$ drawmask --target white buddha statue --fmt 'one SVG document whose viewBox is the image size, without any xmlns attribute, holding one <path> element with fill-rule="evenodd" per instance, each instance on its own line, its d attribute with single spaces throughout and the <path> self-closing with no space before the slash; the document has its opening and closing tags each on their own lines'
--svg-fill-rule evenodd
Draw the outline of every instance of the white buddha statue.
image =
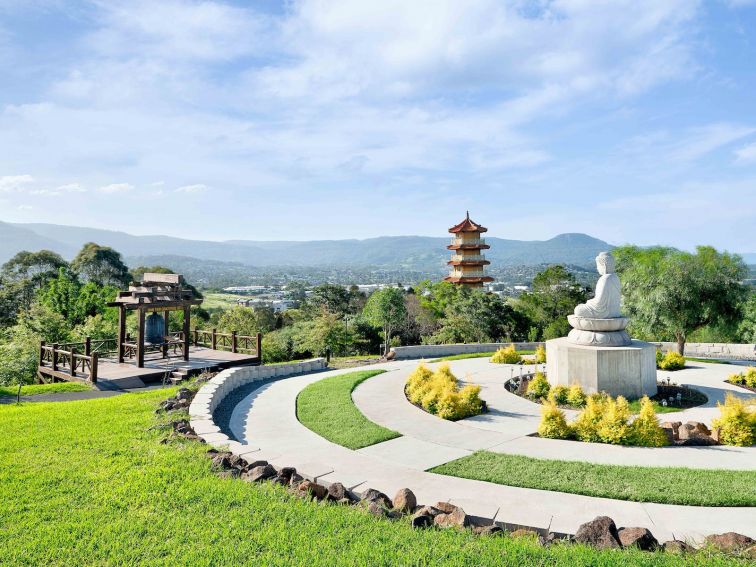
<svg viewBox="0 0 756 567">
<path fill-rule="evenodd" d="M 597 270 L 601 276 L 596 285 L 595 297 L 576 307 L 574 311 L 575 316 L 599 319 L 604 319 L 620 317 L 621 285 L 618 276 L 614 273 L 615 269 L 614 257 L 608 252 L 601 252 L 596 259 Z"/>
</svg>

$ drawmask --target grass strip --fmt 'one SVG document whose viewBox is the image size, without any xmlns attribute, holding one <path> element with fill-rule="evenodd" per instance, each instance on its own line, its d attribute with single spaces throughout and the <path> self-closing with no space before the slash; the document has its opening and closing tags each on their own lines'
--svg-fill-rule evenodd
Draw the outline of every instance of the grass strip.
<svg viewBox="0 0 756 567">
<path fill-rule="evenodd" d="M 478 537 L 465 530 L 414 530 L 407 519 L 396 521 L 379 520 L 356 508 L 315 503 L 295 498 L 282 487 L 218 478 L 205 455 L 207 445 L 183 441 L 160 444 L 163 432 L 149 429 L 157 424 L 154 412 L 159 401 L 174 393 L 172 389 L 83 401 L 0 406 L 0 557 L 4 566 L 27 565 L 243 565 L 330 567 L 337 565 L 479 565 L 572 567 L 576 565 L 615 566 L 686 566 L 745 565 L 749 562 L 703 551 L 689 556 L 634 551 L 599 551 L 578 545 L 555 545 L 545 548 L 529 538 Z"/>
<path fill-rule="evenodd" d="M 699 506 L 756 506 L 756 471 L 708 470 L 698 469 L 606 465 L 556 460 L 545 460 L 516 455 L 508 455 L 484 451 L 479 451 L 470 455 L 433 468 L 431 472 L 452 476 L 485 481 L 510 486 L 547 490 L 632 501 Z"/>
<path fill-rule="evenodd" d="M 297 397 L 297 417 L 302 424 L 329 441 L 351 449 L 358 449 L 395 438 L 400 437 L 398 433 L 380 426 L 367 419 L 356 407 L 351 396 L 352 391 L 364 380 L 385 372 L 385 369 L 353 372 L 335 376 L 313 383 L 302 390 Z"/>
<path fill-rule="evenodd" d="M 88 385 L 76 382 L 58 382 L 56 383 L 23 385 L 21 391 L 21 395 L 26 396 L 57 393 L 68 392 L 75 392 L 86 391 L 91 389 Z M 18 386 L 0 386 L 0 397 L 17 397 Z"/>
<path fill-rule="evenodd" d="M 434 363 L 446 361 L 449 361 L 478 358 L 491 357 L 495 354 L 494 350 L 490 352 L 470 353 L 466 353 L 454 355 L 451 355 L 434 359 L 427 361 L 430 363 Z M 535 350 L 518 350 L 517 353 L 524 356 L 527 355 L 531 355 L 535 354 Z"/>
</svg>

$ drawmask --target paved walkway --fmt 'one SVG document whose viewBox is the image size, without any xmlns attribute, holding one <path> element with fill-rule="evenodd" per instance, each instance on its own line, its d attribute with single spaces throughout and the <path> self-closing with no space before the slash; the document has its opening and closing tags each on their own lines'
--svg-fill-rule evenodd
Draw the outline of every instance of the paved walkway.
<svg viewBox="0 0 756 567">
<path fill-rule="evenodd" d="M 405 438 L 388 441 L 362 450 L 401 462 L 406 453 L 423 452 L 428 462 L 442 464 L 446 454 L 464 455 L 480 449 L 547 459 L 557 459 L 605 464 L 711 469 L 756 470 L 756 448 L 723 446 L 703 447 L 667 447 L 659 448 L 629 447 L 537 438 L 532 436 L 537 430 L 541 411 L 540 405 L 506 391 L 502 385 L 520 368 L 506 365 L 493 364 L 482 358 L 451 362 L 452 372 L 462 381 L 481 385 L 481 396 L 488 404 L 490 412 L 455 422 L 442 420 L 412 405 L 404 396 L 404 385 L 410 372 L 416 367 L 417 362 L 389 374 L 380 375 L 364 382 L 354 390 L 353 399 L 360 411 L 372 421 L 402 434 Z M 662 420 L 701 421 L 708 423 L 720 413 L 715 402 L 723 400 L 726 392 L 735 391 L 742 397 L 756 397 L 756 395 L 722 381 L 734 370 L 726 365 L 696 363 L 693 368 L 673 373 L 659 373 L 663 376 L 674 374 L 673 381 L 694 385 L 709 396 L 709 402 L 701 407 L 663 415 Z M 566 411 L 569 420 L 577 415 L 578 411 Z M 431 446 L 436 446 L 435 455 L 431 454 Z M 459 453 L 448 453 L 453 448 Z"/>
<path fill-rule="evenodd" d="M 661 540 L 677 537 L 699 540 L 706 535 L 734 530 L 756 538 L 756 508 L 694 507 L 639 503 L 507 486 L 428 473 L 425 469 L 469 453 L 472 449 L 471 438 L 475 448 L 494 446 L 503 432 L 459 423 L 453 424 L 425 414 L 423 423 L 412 421 L 412 427 L 427 430 L 427 436 L 409 435 L 357 451 L 353 451 L 329 442 L 303 426 L 296 418 L 296 397 L 304 387 L 321 379 L 351 371 L 351 369 L 298 376 L 265 384 L 245 397 L 232 412 L 230 428 L 236 438 L 244 444 L 243 453 L 248 460 L 264 459 L 279 466 L 293 466 L 319 480 L 342 483 L 358 490 L 375 488 L 391 495 L 401 487 L 410 487 L 422 502 L 450 501 L 463 507 L 468 514 L 485 518 L 494 518 L 508 526 L 527 526 L 573 534 L 580 524 L 599 515 L 609 515 L 621 526 L 641 526 L 649 528 Z M 370 366 L 390 370 L 362 384 L 395 384 L 416 366 L 416 361 Z M 385 422 L 397 409 L 393 409 L 380 420 Z M 456 427 L 464 427 L 468 435 L 460 434 Z"/>
</svg>

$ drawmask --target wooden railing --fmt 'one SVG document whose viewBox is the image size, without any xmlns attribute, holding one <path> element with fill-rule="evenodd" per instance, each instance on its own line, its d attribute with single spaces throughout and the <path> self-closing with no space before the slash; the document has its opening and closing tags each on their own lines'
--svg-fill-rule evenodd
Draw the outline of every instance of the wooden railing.
<svg viewBox="0 0 756 567">
<path fill-rule="evenodd" d="M 184 335 L 181 330 L 176 332 L 172 332 L 163 337 L 163 342 L 154 344 L 145 343 L 144 348 L 145 354 L 160 353 L 162 358 L 173 358 L 183 356 L 183 351 Z M 127 336 L 126 340 L 123 342 L 124 358 L 127 359 L 136 357 L 138 349 L 137 342 L 132 340 Z M 117 340 L 114 340 L 114 344 L 117 345 Z"/>
<path fill-rule="evenodd" d="M 254 354 L 259 356 L 261 352 L 261 342 L 262 336 L 259 332 L 254 336 L 240 335 L 235 331 L 228 333 L 220 333 L 215 329 L 209 330 L 202 330 L 195 328 L 193 332 L 192 342 L 194 346 L 202 346 L 216 350 L 225 350 L 234 353 Z"/>
<path fill-rule="evenodd" d="M 63 345 L 55 343 L 48 345 L 43 341 L 40 345 L 39 356 L 38 373 L 43 376 L 47 376 L 53 379 L 90 381 L 88 382 L 97 383 L 98 353 L 84 354 L 76 352 L 74 342 Z"/>
</svg>

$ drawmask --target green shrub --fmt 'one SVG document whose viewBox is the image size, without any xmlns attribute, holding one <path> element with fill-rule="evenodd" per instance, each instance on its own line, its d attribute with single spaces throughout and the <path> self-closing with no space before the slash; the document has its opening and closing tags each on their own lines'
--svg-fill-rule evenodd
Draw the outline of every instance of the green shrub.
<svg viewBox="0 0 756 567">
<path fill-rule="evenodd" d="M 668 444 L 667 436 L 661 427 L 655 413 L 653 404 L 646 395 L 641 400 L 641 408 L 638 416 L 633 422 L 631 426 L 631 436 L 632 444 L 637 446 L 656 447 L 660 447 Z"/>
<path fill-rule="evenodd" d="M 630 417 L 630 409 L 627 401 L 623 396 L 619 396 L 615 399 L 611 398 L 606 399 L 602 417 L 597 433 L 602 442 L 610 444 L 626 445 L 631 443 L 630 435 L 631 431 L 630 426 L 628 422 Z"/>
<path fill-rule="evenodd" d="M 564 413 L 561 409 L 559 409 L 552 398 L 544 403 L 541 420 L 538 427 L 538 433 L 541 437 L 557 439 L 566 439 L 571 437 L 572 432 L 566 421 Z"/>
<path fill-rule="evenodd" d="M 752 388 L 756 388 L 756 367 L 750 367 L 742 373 L 733 374 L 728 377 L 727 381 L 734 384 L 746 386 Z"/>
<path fill-rule="evenodd" d="M 546 350 L 544 345 L 540 345 L 536 348 L 535 355 L 535 360 L 536 364 L 545 364 L 547 360 L 546 357 Z"/>
<path fill-rule="evenodd" d="M 577 408 L 581 408 L 585 406 L 586 402 L 586 397 L 580 385 L 578 384 L 573 384 L 569 389 L 567 396 L 567 403 L 572 407 Z"/>
<path fill-rule="evenodd" d="M 600 442 L 601 440 L 598 431 L 601 424 L 604 411 L 608 397 L 599 394 L 595 394 L 587 397 L 585 408 L 579 415 L 573 424 L 573 429 L 578 440 L 586 442 Z"/>
<path fill-rule="evenodd" d="M 659 359 L 657 354 L 657 365 L 659 369 L 670 371 L 683 369 L 685 365 L 685 357 L 677 353 L 669 350 L 659 361 Z"/>
<path fill-rule="evenodd" d="M 434 373 L 422 363 L 409 375 L 405 388 L 408 399 L 415 404 L 420 404 L 422 399 L 423 392 L 427 389 L 427 385 Z"/>
<path fill-rule="evenodd" d="M 503 364 L 519 364 L 522 360 L 521 355 L 517 353 L 514 345 L 511 344 L 507 347 L 502 347 L 497 350 L 491 358 L 491 362 Z"/>
<path fill-rule="evenodd" d="M 569 388 L 563 385 L 557 385 L 552 387 L 549 393 L 548 397 L 554 401 L 558 405 L 568 405 Z"/>
<path fill-rule="evenodd" d="M 527 391 L 527 396 L 536 399 L 545 398 L 549 395 L 550 385 L 544 374 L 538 371 L 528 384 Z"/>
<path fill-rule="evenodd" d="M 720 416 L 712 421 L 712 427 L 720 429 L 719 436 L 720 442 L 727 445 L 746 446 L 753 445 L 756 440 L 756 411 L 746 405 L 742 399 L 728 393 L 726 396 L 724 405 L 718 404 L 720 411 Z"/>
<path fill-rule="evenodd" d="M 483 407 L 483 403 L 479 396 L 481 386 L 469 384 L 459 389 L 456 378 L 452 373 L 448 364 L 442 364 L 434 373 L 421 363 L 408 377 L 405 387 L 405 391 L 409 400 L 414 403 L 420 405 L 427 411 L 442 418 L 455 420 L 481 413 Z"/>
</svg>

